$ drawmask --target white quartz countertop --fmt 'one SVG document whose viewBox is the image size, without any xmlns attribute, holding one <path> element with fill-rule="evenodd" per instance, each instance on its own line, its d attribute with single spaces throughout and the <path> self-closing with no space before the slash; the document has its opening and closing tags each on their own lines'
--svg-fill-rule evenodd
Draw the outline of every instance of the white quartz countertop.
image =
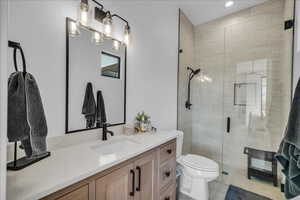
<svg viewBox="0 0 300 200">
<path fill-rule="evenodd" d="M 118 136 L 110 137 L 108 141 L 103 141 L 99 140 L 91 142 L 87 142 L 82 144 L 59 149 L 51 152 L 51 156 L 20 171 L 8 171 L 7 180 L 7 200 L 32 200 L 39 199 L 82 180 L 95 174 L 110 168 L 122 162 L 134 157 L 158 146 L 171 140 L 176 138 L 179 133 L 178 131 L 170 131 L 166 132 L 159 132 L 152 134 L 146 134 L 126 136 Z"/>
</svg>

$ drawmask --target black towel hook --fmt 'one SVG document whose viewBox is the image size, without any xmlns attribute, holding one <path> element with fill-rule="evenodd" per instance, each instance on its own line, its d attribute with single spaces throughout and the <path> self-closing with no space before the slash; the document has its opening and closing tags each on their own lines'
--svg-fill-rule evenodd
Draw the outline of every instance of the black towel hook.
<svg viewBox="0 0 300 200">
<path fill-rule="evenodd" d="M 20 44 L 20 43 L 15 42 L 11 41 L 8 41 L 8 47 L 13 48 L 14 50 L 13 54 L 14 62 L 14 66 L 16 71 L 18 71 L 17 60 L 17 55 L 16 57 L 17 51 L 18 50 L 19 50 L 21 54 L 22 58 L 23 68 L 23 72 L 25 75 L 27 71 L 26 70 L 26 63 L 24 53 Z"/>
</svg>

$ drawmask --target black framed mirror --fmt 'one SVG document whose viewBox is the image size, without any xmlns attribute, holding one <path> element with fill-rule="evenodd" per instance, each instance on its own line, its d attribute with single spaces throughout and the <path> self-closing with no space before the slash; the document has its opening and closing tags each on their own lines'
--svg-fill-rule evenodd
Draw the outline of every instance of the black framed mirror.
<svg viewBox="0 0 300 200">
<path fill-rule="evenodd" d="M 76 24 L 75 20 L 68 18 L 66 20 L 66 113 L 65 130 L 66 134 L 83 131 L 101 128 L 97 124 L 98 95 L 100 90 L 103 96 L 107 121 L 111 126 L 121 125 L 126 123 L 126 65 L 127 53 L 126 46 L 114 38 L 106 37 L 100 42 L 96 43 L 93 39 L 95 32 L 100 33 L 92 28 Z M 77 27 L 77 34 L 74 34 L 74 23 Z M 115 48 L 116 41 L 121 45 Z"/>
</svg>

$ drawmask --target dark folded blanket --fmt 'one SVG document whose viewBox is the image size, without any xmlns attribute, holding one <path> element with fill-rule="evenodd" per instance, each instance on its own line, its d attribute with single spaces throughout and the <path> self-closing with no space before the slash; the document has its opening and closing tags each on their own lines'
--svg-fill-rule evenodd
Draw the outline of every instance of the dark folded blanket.
<svg viewBox="0 0 300 200">
<path fill-rule="evenodd" d="M 285 190 L 285 195 L 287 199 L 293 198 L 300 195 L 300 82 L 299 80 L 296 88 L 294 97 L 290 112 L 288 124 L 285 131 L 285 135 L 280 145 L 276 158 L 281 164 L 283 168 L 283 172 L 286 177 Z"/>
</svg>

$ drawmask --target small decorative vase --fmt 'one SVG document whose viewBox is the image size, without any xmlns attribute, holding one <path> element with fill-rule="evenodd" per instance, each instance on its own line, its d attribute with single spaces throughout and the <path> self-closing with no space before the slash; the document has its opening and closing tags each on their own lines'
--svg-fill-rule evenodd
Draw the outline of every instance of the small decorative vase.
<svg viewBox="0 0 300 200">
<path fill-rule="evenodd" d="M 148 128 L 148 124 L 143 122 L 140 122 L 140 128 L 141 132 L 146 132 Z"/>
</svg>

